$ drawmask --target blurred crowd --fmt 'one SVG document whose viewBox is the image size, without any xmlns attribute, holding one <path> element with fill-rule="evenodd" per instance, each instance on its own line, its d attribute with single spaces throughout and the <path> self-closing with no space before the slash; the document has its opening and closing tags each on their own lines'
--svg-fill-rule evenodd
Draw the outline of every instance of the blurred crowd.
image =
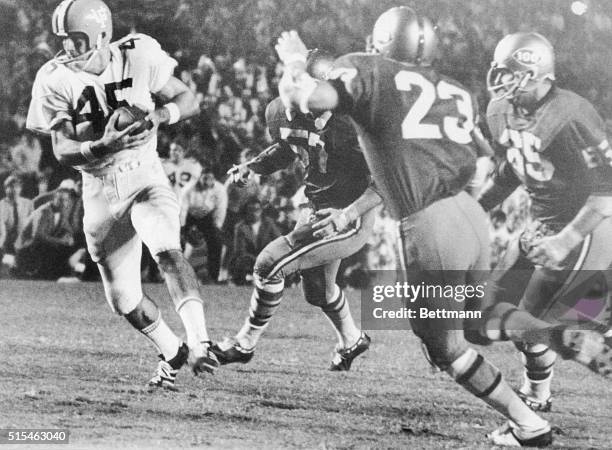
<svg viewBox="0 0 612 450">
<path fill-rule="evenodd" d="M 300 188 L 303 168 L 299 162 L 268 177 L 251 177 L 247 188 L 236 188 L 226 180 L 226 172 L 232 165 L 251 158 L 271 144 L 265 128 L 264 108 L 276 94 L 276 86 L 283 69 L 272 56 L 260 61 L 231 55 L 202 55 L 191 47 L 173 53 L 179 64 L 176 74 L 197 93 L 201 106 L 200 116 L 171 127 L 159 129 L 158 148 L 169 178 L 181 202 L 184 249 L 205 281 L 248 283 L 255 256 L 271 240 L 289 231 L 293 227 L 297 207 L 303 200 Z M 81 223 L 82 208 L 79 198 L 79 176 L 74 170 L 58 165 L 53 156 L 49 139 L 31 134 L 24 129 L 30 90 L 37 69 L 52 56 L 54 45 L 44 24 L 47 17 L 22 16 L 17 9 L 16 19 L 3 24 L 28 38 L 0 47 L 5 64 L 0 65 L 0 249 L 3 273 L 16 276 L 71 280 L 96 277 L 85 251 Z M 440 70 L 460 80 L 475 92 L 482 107 L 486 107 L 485 77 L 495 44 L 507 32 L 535 29 L 550 38 L 558 52 L 557 70 L 559 83 L 586 97 L 595 104 L 612 129 L 612 88 L 607 69 L 612 63 L 607 44 L 612 37 L 612 19 L 602 11 L 584 18 L 568 14 L 554 2 L 542 2 L 538 9 L 528 8 L 529 2 L 520 0 L 508 11 L 508 1 L 463 1 L 460 9 L 455 2 L 439 1 L 436 17 L 442 31 L 443 58 L 439 62 Z M 396 260 L 393 248 L 395 225 L 381 208 L 373 236 L 364 250 L 344 264 L 344 280 L 359 279 L 360 271 L 370 269 L 395 269 Z M 510 238 L 521 230 L 527 217 L 528 205 L 525 195 L 519 191 L 491 216 L 492 258 L 497 260 Z M 160 276 L 149 256 L 143 260 L 143 275 L 152 281 Z"/>
</svg>

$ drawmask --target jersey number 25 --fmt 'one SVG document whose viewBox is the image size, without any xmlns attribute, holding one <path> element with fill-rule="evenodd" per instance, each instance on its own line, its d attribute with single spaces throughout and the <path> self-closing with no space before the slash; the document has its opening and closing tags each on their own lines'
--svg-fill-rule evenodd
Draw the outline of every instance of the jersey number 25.
<svg viewBox="0 0 612 450">
<path fill-rule="evenodd" d="M 471 133 L 474 128 L 474 114 L 471 96 L 467 91 L 445 81 L 441 80 L 435 85 L 420 73 L 408 71 L 401 71 L 396 74 L 395 81 L 396 88 L 401 91 L 411 91 L 414 85 L 420 89 L 420 93 L 402 123 L 402 138 L 407 139 L 441 139 L 445 136 L 449 139 L 460 144 L 469 144 L 472 140 Z M 463 117 L 445 116 L 441 125 L 432 123 L 422 123 L 437 99 L 448 100 L 455 100 L 458 113 Z"/>
</svg>

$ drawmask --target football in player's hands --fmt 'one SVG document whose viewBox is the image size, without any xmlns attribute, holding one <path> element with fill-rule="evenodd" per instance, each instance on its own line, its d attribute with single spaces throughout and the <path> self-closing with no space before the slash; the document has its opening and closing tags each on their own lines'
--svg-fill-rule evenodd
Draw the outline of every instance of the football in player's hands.
<svg viewBox="0 0 612 450">
<path fill-rule="evenodd" d="M 136 135 L 153 127 L 153 123 L 149 120 L 145 120 L 145 118 L 148 114 L 147 112 L 135 106 L 125 106 L 117 109 L 115 112 L 119 114 L 116 124 L 116 130 L 121 131 L 136 122 L 142 121 L 142 124 L 129 133 L 131 135 Z"/>
</svg>

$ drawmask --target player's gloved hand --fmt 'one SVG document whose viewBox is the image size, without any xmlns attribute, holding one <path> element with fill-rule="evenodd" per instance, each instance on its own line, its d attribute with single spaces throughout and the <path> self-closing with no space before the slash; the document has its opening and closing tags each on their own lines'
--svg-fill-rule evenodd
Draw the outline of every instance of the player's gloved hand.
<svg viewBox="0 0 612 450">
<path fill-rule="evenodd" d="M 358 218 L 358 214 L 350 207 L 345 209 L 327 208 L 322 209 L 315 212 L 315 216 L 319 220 L 312 225 L 313 230 L 314 228 L 313 236 L 317 238 L 322 238 L 332 236 L 344 230 L 353 222 Z"/>
<path fill-rule="evenodd" d="M 544 237 L 533 242 L 531 249 L 526 256 L 535 264 L 553 270 L 563 270 L 562 262 L 567 258 L 570 253 L 583 239 L 581 235 L 574 231 L 564 229 L 559 233 L 555 235 Z"/>
<path fill-rule="evenodd" d="M 231 178 L 232 183 L 236 184 L 237 186 L 242 187 L 246 186 L 247 182 L 250 177 L 252 172 L 247 166 L 247 164 L 242 164 L 238 165 L 231 166 L 233 167 L 226 172 Z"/>
<path fill-rule="evenodd" d="M 104 154 L 109 154 L 116 153 L 123 150 L 133 148 L 142 144 L 138 139 L 133 139 L 140 135 L 132 136 L 128 134 L 141 125 L 140 121 L 135 122 L 121 131 L 117 130 L 116 125 L 119 118 L 119 114 L 116 110 L 110 117 L 107 123 L 102 137 L 96 142 L 97 146 L 104 147 Z"/>
<path fill-rule="evenodd" d="M 277 53 L 283 64 L 288 65 L 299 60 L 305 64 L 308 56 L 308 50 L 295 29 L 294 30 L 282 32 L 275 47 Z"/>
</svg>

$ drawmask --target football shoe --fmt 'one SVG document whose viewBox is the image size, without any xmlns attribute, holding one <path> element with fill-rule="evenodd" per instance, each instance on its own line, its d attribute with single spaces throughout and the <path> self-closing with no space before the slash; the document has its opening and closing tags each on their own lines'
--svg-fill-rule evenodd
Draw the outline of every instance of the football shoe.
<svg viewBox="0 0 612 450">
<path fill-rule="evenodd" d="M 241 346 L 236 338 L 225 337 L 224 340 L 211 346 L 211 352 L 215 354 L 218 360 L 219 364 L 224 365 L 234 363 L 241 363 L 246 364 L 251 360 L 254 354 L 254 348 L 248 349 Z"/>
<path fill-rule="evenodd" d="M 548 398 L 544 400 L 538 399 L 532 396 L 525 394 L 518 389 L 516 392 L 520 399 L 531 409 L 536 412 L 550 412 L 552 408 L 552 397 L 548 397 Z"/>
<path fill-rule="evenodd" d="M 188 358 L 187 359 L 187 363 L 195 376 L 205 372 L 212 373 L 220 366 L 219 362 L 215 354 L 212 350 L 211 341 L 205 341 L 199 345 L 190 349 Z"/>
<path fill-rule="evenodd" d="M 189 350 L 186 344 L 183 343 L 179 348 L 177 355 L 171 360 L 172 364 L 164 359 L 163 355 L 159 355 L 160 360 L 157 367 L 155 375 L 148 381 L 147 386 L 150 388 L 161 388 L 176 391 L 175 382 L 178 371 L 187 362 L 189 355 Z"/>
<path fill-rule="evenodd" d="M 348 348 L 342 348 L 336 347 L 329 370 L 334 371 L 349 371 L 352 363 L 355 358 L 364 352 L 369 348 L 371 341 L 370 337 L 362 331 L 360 337 L 354 345 Z"/>
<path fill-rule="evenodd" d="M 493 444 L 497 445 L 515 447 L 545 447 L 551 445 L 553 441 L 552 431 L 550 426 L 548 423 L 543 429 L 534 432 L 526 433 L 515 427 L 513 423 L 507 422 L 503 425 L 486 436 Z"/>
</svg>

